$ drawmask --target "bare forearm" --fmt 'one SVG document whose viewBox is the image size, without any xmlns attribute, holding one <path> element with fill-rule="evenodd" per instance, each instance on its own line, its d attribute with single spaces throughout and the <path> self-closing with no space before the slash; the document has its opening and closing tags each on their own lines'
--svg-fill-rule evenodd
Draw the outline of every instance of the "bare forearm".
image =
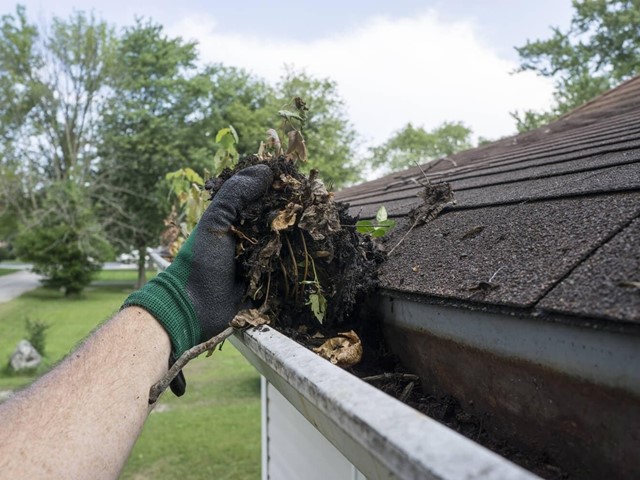
<svg viewBox="0 0 640 480">
<path fill-rule="evenodd" d="M 166 370 L 170 349 L 169 339 L 163 328 L 144 310 L 132 306 L 124 310 L 107 322 L 58 366 L 27 389 L 0 407 L 0 471 L 9 476 L 30 478 L 115 478 L 123 466 L 148 414 L 148 394 L 150 386 L 158 380 Z"/>
</svg>

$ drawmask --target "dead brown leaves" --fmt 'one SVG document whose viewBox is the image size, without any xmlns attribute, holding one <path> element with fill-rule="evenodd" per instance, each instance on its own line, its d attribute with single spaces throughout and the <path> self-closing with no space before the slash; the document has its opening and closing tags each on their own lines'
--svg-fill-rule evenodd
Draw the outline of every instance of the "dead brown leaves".
<svg viewBox="0 0 640 480">
<path fill-rule="evenodd" d="M 268 324 L 270 321 L 268 317 L 256 309 L 246 309 L 237 313 L 235 317 L 231 321 L 229 324 L 232 328 L 240 329 L 252 326 L 256 327 L 256 326 Z"/>
<path fill-rule="evenodd" d="M 330 361 L 331 363 L 344 368 L 353 366 L 357 364 L 361 361 L 363 352 L 361 342 L 357 334 L 352 329 L 351 331 L 337 334 L 339 335 L 332 338 L 323 343 L 320 347 L 314 348 L 313 351 L 322 357 Z"/>
<path fill-rule="evenodd" d="M 286 205 L 285 209 L 281 210 L 271 223 L 271 229 L 276 232 L 287 229 L 289 227 L 295 224 L 297 218 L 296 213 L 303 209 L 302 205 L 291 202 Z"/>
</svg>

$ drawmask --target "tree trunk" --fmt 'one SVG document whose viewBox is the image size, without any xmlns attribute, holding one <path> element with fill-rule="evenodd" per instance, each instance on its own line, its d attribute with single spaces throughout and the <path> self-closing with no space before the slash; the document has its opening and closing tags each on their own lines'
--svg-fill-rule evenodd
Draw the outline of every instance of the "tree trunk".
<svg viewBox="0 0 640 480">
<path fill-rule="evenodd" d="M 138 264 L 138 277 L 136 285 L 136 289 L 140 289 L 146 282 L 146 245 L 138 246 L 139 257 Z"/>
</svg>

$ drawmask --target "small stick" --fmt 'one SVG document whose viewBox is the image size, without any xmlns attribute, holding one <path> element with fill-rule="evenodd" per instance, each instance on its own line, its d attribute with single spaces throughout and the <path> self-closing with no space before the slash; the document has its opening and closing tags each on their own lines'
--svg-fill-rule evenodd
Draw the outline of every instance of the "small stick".
<svg viewBox="0 0 640 480">
<path fill-rule="evenodd" d="M 495 277 L 504 267 L 505 266 L 502 266 L 496 270 L 493 274 L 488 281 L 488 283 L 492 283 L 492 282 Z"/>
<path fill-rule="evenodd" d="M 294 282 L 294 286 L 295 298 L 297 301 L 298 295 L 298 291 L 297 287 L 298 281 L 298 276 L 297 265 L 295 256 L 292 245 L 291 244 L 287 235 L 284 235 L 284 237 L 288 246 L 290 253 L 294 276 L 295 274 Z"/>
<path fill-rule="evenodd" d="M 206 351 L 214 349 L 217 345 L 221 343 L 227 338 L 233 334 L 235 329 L 232 327 L 227 327 L 223 332 L 202 343 L 197 345 L 186 351 L 179 358 L 162 378 L 162 379 L 151 387 L 149 393 L 149 404 L 155 403 L 159 397 L 170 384 L 180 371 L 191 359 L 195 358 Z"/>
<path fill-rule="evenodd" d="M 417 225 L 419 219 L 416 219 L 411 227 L 392 249 L 387 253 L 387 256 L 390 256 L 397 247 L 401 244 Z"/>
<path fill-rule="evenodd" d="M 415 385 L 415 382 L 411 382 L 406 385 L 406 386 L 398 398 L 399 401 L 404 403 L 410 395 Z"/>
<path fill-rule="evenodd" d="M 399 373 L 385 373 L 362 378 L 363 381 L 372 382 L 383 380 L 389 380 L 394 379 L 410 381 L 415 381 L 419 380 L 419 376 L 413 374 Z"/>
<path fill-rule="evenodd" d="M 305 256 L 304 272 L 303 281 L 306 281 L 308 272 L 308 263 L 309 255 L 307 249 L 306 240 L 305 242 L 304 234 L 302 230 L 299 230 L 300 235 L 302 240 Z"/>
<path fill-rule="evenodd" d="M 283 262 L 282 261 L 281 257 L 278 258 L 283 275 L 284 279 L 285 293 L 285 297 L 287 298 L 289 297 L 289 293 L 288 276 Z"/>
<path fill-rule="evenodd" d="M 265 299 L 260 309 L 262 311 L 266 310 L 267 304 L 269 297 L 270 286 L 271 280 L 271 272 L 269 272 L 268 277 L 267 286 L 265 295 Z"/>
</svg>

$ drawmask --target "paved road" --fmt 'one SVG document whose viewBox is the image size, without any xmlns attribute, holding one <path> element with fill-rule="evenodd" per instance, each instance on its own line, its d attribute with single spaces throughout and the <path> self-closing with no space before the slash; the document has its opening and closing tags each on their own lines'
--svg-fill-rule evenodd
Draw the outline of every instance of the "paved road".
<svg viewBox="0 0 640 480">
<path fill-rule="evenodd" d="M 42 276 L 28 271 L 21 270 L 7 275 L 0 276 L 0 303 L 8 302 L 26 292 L 40 286 L 39 280 Z"/>
<path fill-rule="evenodd" d="M 103 270 L 137 270 L 137 264 L 126 264 L 118 262 L 106 262 L 103 266 Z M 7 269 L 26 270 L 31 269 L 32 265 L 28 263 L 4 263 L 0 262 L 0 268 Z"/>
<path fill-rule="evenodd" d="M 0 268 L 16 269 L 16 273 L 0 276 L 0 303 L 8 302 L 26 292 L 40 286 L 39 280 L 41 276 L 27 270 L 31 268 L 31 264 L 20 264 L 14 263 L 6 264 L 0 263 Z M 116 262 L 106 262 L 103 267 L 104 270 L 134 270 L 138 268 L 135 264 L 124 264 Z M 117 282 L 114 284 L 119 284 L 123 282 Z"/>
</svg>

